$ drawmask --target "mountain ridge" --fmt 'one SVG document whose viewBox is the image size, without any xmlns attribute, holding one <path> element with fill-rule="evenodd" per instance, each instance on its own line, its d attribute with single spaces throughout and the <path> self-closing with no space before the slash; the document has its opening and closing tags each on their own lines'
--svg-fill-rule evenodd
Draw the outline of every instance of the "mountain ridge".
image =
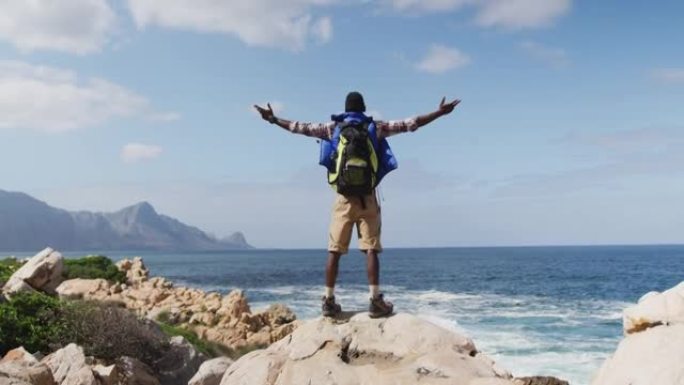
<svg viewBox="0 0 684 385">
<path fill-rule="evenodd" d="M 122 250 L 183 251 L 214 251 L 252 248 L 240 231 L 220 239 L 208 234 L 200 229 L 183 223 L 175 218 L 161 214 L 147 201 L 142 201 L 113 212 L 69 211 L 54 207 L 23 192 L 11 192 L 0 189 L 0 250 L 27 251 L 39 249 L 48 245 L 64 250 Z"/>
</svg>

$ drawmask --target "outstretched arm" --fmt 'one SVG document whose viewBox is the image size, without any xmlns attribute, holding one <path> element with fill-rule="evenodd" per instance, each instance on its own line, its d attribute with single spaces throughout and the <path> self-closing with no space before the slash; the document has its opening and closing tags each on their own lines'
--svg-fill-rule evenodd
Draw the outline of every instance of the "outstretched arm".
<svg viewBox="0 0 684 385">
<path fill-rule="evenodd" d="M 456 99 L 446 104 L 446 99 L 447 98 L 443 97 L 437 110 L 427 114 L 416 117 L 417 128 L 428 124 L 440 117 L 451 113 L 454 109 L 461 101 Z"/>
<path fill-rule="evenodd" d="M 276 117 L 270 103 L 267 103 L 267 108 L 265 108 L 255 104 L 254 107 L 258 111 L 262 118 L 272 124 L 276 124 L 281 127 L 288 130 L 291 123 L 289 120 L 284 119 Z"/>
<path fill-rule="evenodd" d="M 440 117 L 451 113 L 460 102 L 461 101 L 457 99 L 447 103 L 445 98 L 443 98 L 437 110 L 427 114 L 399 121 L 395 121 L 377 122 L 378 132 L 380 137 L 386 137 L 405 132 L 411 132 L 417 130 L 418 128 L 430 123 Z"/>
<path fill-rule="evenodd" d="M 275 124 L 293 133 L 300 134 L 307 136 L 325 139 L 330 139 L 334 127 L 334 123 L 306 123 L 294 121 L 276 117 L 270 103 L 268 103 L 266 108 L 254 104 L 255 109 L 258 111 L 262 118 L 272 124 Z"/>
</svg>

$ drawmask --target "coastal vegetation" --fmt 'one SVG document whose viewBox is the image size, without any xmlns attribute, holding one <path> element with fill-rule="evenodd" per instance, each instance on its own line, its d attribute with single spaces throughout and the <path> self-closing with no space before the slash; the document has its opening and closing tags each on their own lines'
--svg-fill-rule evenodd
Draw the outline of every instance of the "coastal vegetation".
<svg viewBox="0 0 684 385">
<path fill-rule="evenodd" d="M 85 257 L 77 259 L 65 259 L 64 266 L 63 276 L 65 280 L 78 278 L 87 279 L 95 279 L 100 278 L 117 283 L 126 283 L 126 274 L 119 270 L 112 260 L 105 256 L 99 255 L 90 255 Z"/>
<path fill-rule="evenodd" d="M 11 350 L 21 346 L 30 351 L 46 354 L 72 343 L 82 346 L 86 354 L 108 360 L 113 360 L 121 356 L 132 357 L 152 366 L 156 358 L 161 356 L 168 343 L 168 337 L 159 330 L 151 323 L 140 319 L 128 310 L 110 305 L 84 301 L 61 300 L 39 292 L 14 294 L 8 301 L 0 304 L 0 356 Z"/>
<path fill-rule="evenodd" d="M 5 258 L 0 260 L 0 286 L 4 285 L 4 283 L 8 281 L 12 274 L 21 267 L 22 263 L 15 258 Z"/>
<path fill-rule="evenodd" d="M 156 322 L 139 318 L 135 313 L 125 308 L 104 302 L 60 299 L 39 291 L 16 293 L 0 304 L 0 357 L 10 350 L 22 346 L 29 351 L 47 354 L 71 343 L 75 343 L 83 347 L 85 354 L 108 360 L 123 356 L 133 357 L 153 367 L 154 362 L 167 348 L 171 337 L 182 336 L 200 352 L 209 357 L 226 356 L 235 358 L 261 346 L 257 346 L 241 349 L 231 349 L 221 344 L 202 340 L 193 331 L 173 325 L 167 320 Z M 120 270 L 108 257 L 100 255 L 90 255 L 79 259 L 65 259 L 62 274 L 63 279 L 104 279 L 114 284 L 126 283 L 126 273 Z M 23 264 L 14 258 L 0 259 L 0 283 L 4 284 Z"/>
</svg>

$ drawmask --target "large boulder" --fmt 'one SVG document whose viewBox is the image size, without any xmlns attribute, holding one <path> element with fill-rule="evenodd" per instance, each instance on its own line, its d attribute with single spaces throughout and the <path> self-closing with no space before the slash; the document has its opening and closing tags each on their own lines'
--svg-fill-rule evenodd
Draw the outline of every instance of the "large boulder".
<svg viewBox="0 0 684 385">
<path fill-rule="evenodd" d="M 442 328 L 412 315 L 398 314 L 386 319 L 371 319 L 365 314 L 356 314 L 346 322 L 338 323 L 326 318 L 320 318 L 303 323 L 289 336 L 265 349 L 249 353 L 231 365 L 222 378 L 221 385 L 243 385 L 252 384 L 275 385 L 325 384 L 350 385 L 409 385 L 447 385 L 512 385 L 510 374 L 500 368 L 489 358 L 479 353 L 470 339 Z"/>
<path fill-rule="evenodd" d="M 170 339 L 169 348 L 161 359 L 155 363 L 159 375 L 158 377 L 161 383 L 165 385 L 187 385 L 188 382 L 199 369 L 201 365 L 208 358 L 199 352 L 182 336 L 177 336 Z"/>
<path fill-rule="evenodd" d="M 626 309 L 623 314 L 623 325 L 625 336 L 612 357 L 606 360 L 591 383 L 595 385 L 684 385 L 684 281 L 677 286 L 662 293 L 651 292 L 642 297 L 637 304 Z"/>
<path fill-rule="evenodd" d="M 115 365 L 118 371 L 119 379 L 119 385 L 160 385 L 159 380 L 154 375 L 154 371 L 146 365 L 135 358 L 127 357 L 122 357 L 117 359 Z"/>
<path fill-rule="evenodd" d="M 56 385 L 53 376 L 49 368 L 45 365 L 41 363 L 32 355 L 21 347 L 8 352 L 0 362 L 0 384 L 5 385 Z"/>
<path fill-rule="evenodd" d="M 286 306 L 282 304 L 273 304 L 261 314 L 264 319 L 266 324 L 275 325 L 282 325 L 290 323 L 296 320 L 296 315 L 291 309 Z"/>
<path fill-rule="evenodd" d="M 653 292 L 646 294 L 639 300 L 637 304 L 624 310 L 623 315 L 623 327 L 626 334 L 638 332 L 653 326 L 664 325 L 678 323 L 684 323 L 684 281 L 672 288 L 661 293 Z"/>
<path fill-rule="evenodd" d="M 219 385 L 224 374 L 233 363 L 232 359 L 225 357 L 219 357 L 207 361 L 202 364 L 197 372 L 188 383 L 188 385 Z"/>
<path fill-rule="evenodd" d="M 42 251 L 31 258 L 20 268 L 13 274 L 4 286 L 3 290 L 8 296 L 20 292 L 31 291 L 36 290 L 45 292 L 53 295 L 57 286 L 62 282 L 63 260 L 62 254 L 50 248 L 47 248 Z"/>
<path fill-rule="evenodd" d="M 67 299 L 84 299 L 88 300 L 101 299 L 105 299 L 108 295 L 112 284 L 104 279 L 85 279 L 77 278 L 64 281 L 55 289 L 60 298 Z"/>
<path fill-rule="evenodd" d="M 654 327 L 642 332 L 630 335 L 621 342 L 613 356 L 604 362 L 592 384 L 599 385 L 684 385 L 684 324 L 676 324 L 678 325 Z"/>
<path fill-rule="evenodd" d="M 82 348 L 73 343 L 45 357 L 42 362 L 48 366 L 52 372 L 55 380 L 60 385 L 99 385 L 99 384 L 92 370 L 88 364 Z"/>
</svg>

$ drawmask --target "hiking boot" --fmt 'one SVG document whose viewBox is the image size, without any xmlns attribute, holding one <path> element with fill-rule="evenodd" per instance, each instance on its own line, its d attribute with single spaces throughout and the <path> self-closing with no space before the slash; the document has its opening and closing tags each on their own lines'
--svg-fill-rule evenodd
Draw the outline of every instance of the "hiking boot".
<svg viewBox="0 0 684 385">
<path fill-rule="evenodd" d="M 335 296 L 328 297 L 324 296 L 322 298 L 322 312 L 323 316 L 328 317 L 333 317 L 337 315 L 341 312 L 341 306 L 335 302 Z"/>
<path fill-rule="evenodd" d="M 370 318 L 376 318 L 388 316 L 392 314 L 393 310 L 393 304 L 388 301 L 384 301 L 383 294 L 379 294 L 379 295 L 375 297 L 370 299 L 369 314 Z"/>
</svg>

